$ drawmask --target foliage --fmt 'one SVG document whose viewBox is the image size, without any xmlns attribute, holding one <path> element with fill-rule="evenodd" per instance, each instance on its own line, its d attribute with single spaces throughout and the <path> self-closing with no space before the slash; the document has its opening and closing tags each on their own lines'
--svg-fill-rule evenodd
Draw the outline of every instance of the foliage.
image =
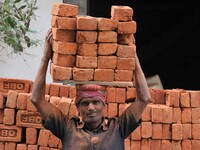
<svg viewBox="0 0 200 150">
<path fill-rule="evenodd" d="M 30 47 L 32 46 L 36 46 L 39 42 L 39 40 L 33 39 L 30 38 L 30 34 L 35 33 L 37 33 L 36 32 L 30 29 L 30 23 L 32 18 L 36 20 L 36 16 L 33 12 L 39 8 L 36 5 L 37 0 L 5 0 L 2 2 L 0 2 L 0 45 L 2 49 L 6 50 L 5 46 L 1 43 L 3 43 L 7 45 L 12 48 L 13 52 L 21 54 L 25 49 Z"/>
</svg>

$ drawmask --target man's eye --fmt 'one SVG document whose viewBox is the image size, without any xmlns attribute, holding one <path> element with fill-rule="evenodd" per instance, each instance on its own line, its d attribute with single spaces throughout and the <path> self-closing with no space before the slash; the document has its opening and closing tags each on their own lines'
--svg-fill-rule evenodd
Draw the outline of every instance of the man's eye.
<svg viewBox="0 0 200 150">
<path fill-rule="evenodd" d="M 95 100 L 94 99 L 93 104 L 99 104 L 101 102 L 99 100 Z"/>
<path fill-rule="evenodd" d="M 90 103 L 86 102 L 82 102 L 81 104 L 82 106 L 86 106 Z"/>
</svg>

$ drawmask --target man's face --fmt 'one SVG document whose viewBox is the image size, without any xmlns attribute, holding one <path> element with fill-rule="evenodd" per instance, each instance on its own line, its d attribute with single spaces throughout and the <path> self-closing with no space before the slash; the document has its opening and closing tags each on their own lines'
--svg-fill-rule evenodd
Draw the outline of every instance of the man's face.
<svg viewBox="0 0 200 150">
<path fill-rule="evenodd" d="M 101 121 L 103 116 L 104 116 L 104 108 L 105 108 L 104 104 L 100 100 L 93 98 L 83 98 L 80 102 L 78 107 L 78 111 L 79 111 L 82 118 L 84 122 L 89 124 L 94 123 L 100 122 Z"/>
</svg>

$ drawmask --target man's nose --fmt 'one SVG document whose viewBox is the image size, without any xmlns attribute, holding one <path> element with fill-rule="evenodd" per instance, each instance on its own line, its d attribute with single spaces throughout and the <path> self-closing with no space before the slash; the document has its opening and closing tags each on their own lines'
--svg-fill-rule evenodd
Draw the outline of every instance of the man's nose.
<svg viewBox="0 0 200 150">
<path fill-rule="evenodd" d="M 89 103 L 88 108 L 88 110 L 94 110 L 95 108 L 93 104 L 94 103 Z"/>
</svg>

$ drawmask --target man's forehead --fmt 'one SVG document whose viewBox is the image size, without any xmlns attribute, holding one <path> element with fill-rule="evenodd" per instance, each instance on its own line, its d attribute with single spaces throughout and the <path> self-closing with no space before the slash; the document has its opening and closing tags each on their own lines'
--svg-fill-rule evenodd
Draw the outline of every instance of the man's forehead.
<svg viewBox="0 0 200 150">
<path fill-rule="evenodd" d="M 88 98 L 84 98 L 80 101 L 82 102 L 86 102 L 95 101 L 102 101 L 97 98 L 93 97 L 86 97 Z"/>
</svg>

